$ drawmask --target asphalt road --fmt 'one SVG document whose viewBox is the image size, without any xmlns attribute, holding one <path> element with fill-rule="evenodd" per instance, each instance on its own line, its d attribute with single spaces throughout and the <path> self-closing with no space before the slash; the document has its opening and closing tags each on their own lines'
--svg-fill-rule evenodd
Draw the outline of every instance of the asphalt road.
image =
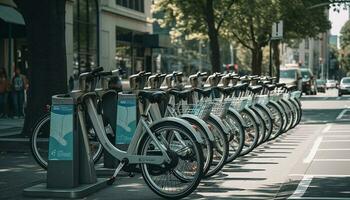
<svg viewBox="0 0 350 200">
<path fill-rule="evenodd" d="M 350 199 L 350 112 L 347 107 L 350 106 L 350 96 L 336 97 L 336 90 L 330 90 L 325 94 L 303 97 L 302 102 L 304 110 L 302 123 L 276 140 L 263 145 L 254 150 L 254 152 L 227 165 L 220 174 L 207 180 L 203 180 L 196 192 L 186 199 L 321 199 Z M 1 152 L 0 157 L 0 199 L 27 199 L 22 194 L 22 189 L 46 180 L 46 173 L 35 164 L 29 153 L 15 153 Z M 113 186 L 109 186 L 92 195 L 84 198 L 90 200 L 107 199 L 141 199 L 145 200 L 160 199 L 148 189 L 140 176 L 130 177 L 120 177 Z"/>
</svg>

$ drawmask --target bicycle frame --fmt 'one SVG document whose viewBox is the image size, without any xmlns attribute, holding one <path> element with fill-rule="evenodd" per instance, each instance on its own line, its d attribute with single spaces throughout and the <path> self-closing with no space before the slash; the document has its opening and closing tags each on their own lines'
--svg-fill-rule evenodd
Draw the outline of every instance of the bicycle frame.
<svg viewBox="0 0 350 200">
<path fill-rule="evenodd" d="M 142 114 L 137 125 L 135 133 L 132 139 L 127 151 L 123 151 L 111 144 L 107 136 L 104 128 L 102 116 L 98 113 L 95 104 L 94 97 L 91 95 L 89 95 L 84 98 L 84 103 L 87 107 L 87 111 L 91 120 L 100 142 L 106 151 L 108 151 L 111 155 L 119 160 L 127 159 L 129 164 L 138 164 L 138 163 L 159 165 L 166 162 L 170 162 L 170 159 L 166 152 L 166 147 L 158 141 L 155 135 L 151 131 L 145 117 Z M 154 143 L 164 155 L 160 156 L 149 156 L 137 155 L 138 146 L 139 142 L 144 135 L 145 134 L 144 129 L 148 133 Z M 81 124 L 84 125 L 85 121 L 82 110 L 78 110 L 79 118 Z M 82 126 L 83 134 L 86 130 L 85 126 Z M 145 113 L 149 112 L 150 106 L 148 106 Z"/>
</svg>

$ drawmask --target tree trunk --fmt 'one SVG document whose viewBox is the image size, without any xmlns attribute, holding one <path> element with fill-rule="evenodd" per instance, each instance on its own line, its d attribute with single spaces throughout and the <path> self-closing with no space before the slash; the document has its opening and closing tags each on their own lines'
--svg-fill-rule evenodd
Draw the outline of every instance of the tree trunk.
<svg viewBox="0 0 350 200">
<path fill-rule="evenodd" d="M 29 86 L 28 97 L 25 120 L 23 130 L 23 135 L 28 135 L 35 122 L 43 115 L 44 111 L 45 105 L 51 104 L 51 96 L 55 94 L 67 92 L 67 77 L 66 56 L 65 33 L 65 0 L 43 0 L 37 1 L 25 0 L 15 0 L 19 10 L 22 14 L 26 24 L 28 48 L 29 52 L 29 68 L 28 72 Z"/>
<path fill-rule="evenodd" d="M 212 66 L 212 72 L 221 72 L 221 58 L 220 53 L 219 36 L 218 31 L 215 26 L 215 21 L 213 5 L 213 1 L 211 0 L 207 0 L 207 9 L 205 12 L 206 20 L 208 27 L 208 32 L 210 51 L 210 58 Z"/>
<path fill-rule="evenodd" d="M 277 77 L 277 81 L 279 81 L 280 73 L 280 64 L 281 66 L 280 56 L 279 41 L 277 40 L 272 42 L 273 56 L 273 61 L 276 68 L 275 71 L 276 71 L 275 76 Z"/>
<path fill-rule="evenodd" d="M 252 74 L 255 75 L 261 75 L 262 69 L 262 63 L 263 53 L 261 48 L 259 47 L 256 48 L 252 50 L 251 49 L 252 55 Z"/>
</svg>

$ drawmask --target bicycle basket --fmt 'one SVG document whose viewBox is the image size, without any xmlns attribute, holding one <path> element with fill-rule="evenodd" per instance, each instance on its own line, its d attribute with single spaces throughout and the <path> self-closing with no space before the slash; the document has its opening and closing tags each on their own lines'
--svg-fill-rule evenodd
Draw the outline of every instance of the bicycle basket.
<svg viewBox="0 0 350 200">
<path fill-rule="evenodd" d="M 180 115 L 181 114 L 189 114 L 194 115 L 200 118 L 205 118 L 209 116 L 212 108 L 214 104 L 214 102 L 201 102 L 194 104 L 190 104 L 180 105 L 178 109 Z"/>
</svg>

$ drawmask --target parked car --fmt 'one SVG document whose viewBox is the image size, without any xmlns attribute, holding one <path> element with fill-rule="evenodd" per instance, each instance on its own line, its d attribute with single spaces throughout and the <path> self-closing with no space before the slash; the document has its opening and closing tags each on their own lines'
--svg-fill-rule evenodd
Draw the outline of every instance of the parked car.
<svg viewBox="0 0 350 200">
<path fill-rule="evenodd" d="M 299 68 L 281 68 L 280 71 L 280 81 L 281 83 L 285 83 L 288 85 L 296 85 L 299 91 L 300 90 L 301 92 L 302 88 L 302 79 L 301 72 Z"/>
<path fill-rule="evenodd" d="M 303 92 L 309 95 L 316 95 L 317 93 L 316 79 L 315 79 L 313 74 L 311 70 L 308 68 L 301 68 L 300 71 L 301 71 L 302 79 L 302 92 Z"/>
<path fill-rule="evenodd" d="M 338 96 L 341 96 L 345 94 L 350 94 L 350 77 L 345 77 L 341 79 L 340 84 L 338 88 Z"/>
<path fill-rule="evenodd" d="M 335 80 L 327 80 L 326 85 L 326 89 L 330 89 L 338 87 L 337 86 L 337 81 Z"/>
<path fill-rule="evenodd" d="M 320 92 L 325 93 L 326 89 L 326 81 L 322 79 L 317 79 L 316 82 L 317 87 L 317 91 Z"/>
</svg>

